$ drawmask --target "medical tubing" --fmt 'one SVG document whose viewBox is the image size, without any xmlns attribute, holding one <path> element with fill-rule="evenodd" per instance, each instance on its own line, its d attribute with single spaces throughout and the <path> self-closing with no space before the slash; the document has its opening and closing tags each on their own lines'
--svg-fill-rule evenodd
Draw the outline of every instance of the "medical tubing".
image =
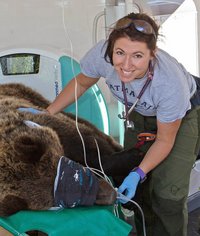
<svg viewBox="0 0 200 236">
<path fill-rule="evenodd" d="M 68 33 L 65 23 L 65 15 L 64 6 L 64 2 L 63 0 L 62 9 L 62 20 L 65 36 L 66 41 L 69 41 L 70 45 L 71 59 L 71 64 L 73 76 L 74 76 L 75 84 L 74 90 L 75 94 L 75 122 L 77 131 L 80 137 L 82 143 L 84 156 L 84 160 L 86 161 L 86 153 L 84 141 L 78 126 L 78 111 L 77 94 L 77 79 L 75 73 L 73 59 L 73 48 L 72 41 Z M 86 164 L 87 166 L 87 163 Z"/>
<path fill-rule="evenodd" d="M 69 40 L 70 44 L 71 56 L 71 62 L 72 70 L 75 80 L 75 98 L 76 112 L 75 116 L 76 118 L 75 120 L 76 124 L 76 128 L 79 135 L 80 136 L 83 148 L 85 165 L 89 169 L 96 174 L 98 175 L 100 174 L 95 173 L 97 171 L 103 174 L 105 179 L 105 175 L 106 177 L 105 181 L 106 180 L 113 188 L 113 186 L 109 180 L 108 182 L 108 178 L 110 180 L 105 174 L 102 167 L 100 159 L 100 155 L 99 148 L 97 148 L 98 152 L 99 162 L 101 170 L 101 171 L 98 170 L 94 168 L 90 168 L 87 163 L 86 156 L 86 152 L 84 140 L 81 133 L 79 129 L 78 122 L 78 112 L 77 93 L 77 79 L 75 73 L 73 59 L 73 47 L 71 39 L 67 31 L 65 23 L 65 17 L 64 6 L 64 2 L 63 0 L 62 9 L 62 18 L 65 35 L 66 40 Z M 133 203 L 137 206 L 140 211 L 142 216 L 143 226 L 144 236 L 146 236 L 145 223 L 144 215 L 142 210 L 140 206 L 135 202 L 132 200 L 127 198 L 127 197 L 120 193 L 120 194 L 117 191 L 118 196 L 121 195 L 124 199 L 129 201 Z M 115 213 L 117 211 L 117 207 L 115 207 L 114 210 Z M 95 142 L 97 146 L 97 142 L 95 140 Z M 115 214 L 119 216 L 119 214 L 117 213 Z M 100 177 L 102 178 L 101 174 Z M 120 197 L 116 197 L 118 198 Z"/>
<path fill-rule="evenodd" d="M 139 99 L 138 97 L 133 105 L 132 105 L 127 114 L 127 118 L 129 116 L 132 111 L 135 107 L 139 100 Z"/>
<path fill-rule="evenodd" d="M 118 195 L 117 198 L 123 200 L 129 201 L 133 203 L 135 205 L 136 205 L 139 210 L 141 214 L 142 218 L 143 232 L 144 236 L 146 236 L 145 220 L 144 214 L 142 209 L 137 202 L 134 201 L 126 197 L 124 194 L 117 192 Z"/>
<path fill-rule="evenodd" d="M 138 95 L 136 100 L 134 104 L 132 105 L 127 114 L 128 117 L 132 111 L 135 107 L 138 102 L 142 96 L 144 92 L 148 86 L 152 79 L 152 76 L 148 76 L 147 80 L 140 92 L 139 95 Z"/>
<path fill-rule="evenodd" d="M 153 67 L 151 60 L 149 63 L 149 67 L 148 72 L 147 79 L 138 96 L 137 97 L 137 98 L 134 104 L 132 105 L 127 114 L 127 118 L 135 107 L 138 102 L 144 93 L 150 82 L 152 81 L 154 72 L 154 65 Z"/>
<path fill-rule="evenodd" d="M 83 150 L 84 160 L 86 167 L 92 171 L 94 173 L 102 178 L 103 178 L 102 175 L 98 174 L 98 172 L 107 177 L 105 179 L 108 183 L 108 178 L 111 185 L 110 179 L 105 175 L 104 170 L 103 172 L 94 168 L 89 167 L 87 163 L 86 152 L 85 143 L 82 135 L 79 128 L 78 121 L 78 104 L 77 99 L 78 101 L 77 94 L 77 79 L 75 74 L 73 58 L 73 45 L 70 37 L 67 30 L 65 23 L 65 17 L 64 6 L 64 2 L 63 0 L 62 9 L 62 20 L 65 36 L 66 41 L 69 41 L 70 43 L 71 59 L 71 63 L 72 71 L 75 82 L 74 93 L 75 91 L 75 120 L 76 128 L 82 143 Z M 111 186 L 113 187 L 112 184 Z"/>
<path fill-rule="evenodd" d="M 105 173 L 103 169 L 101 161 L 101 157 L 99 147 L 96 139 L 94 137 L 94 139 L 96 146 L 98 154 L 98 158 L 101 171 L 101 172 L 104 176 L 105 180 L 107 180 L 107 183 L 108 181 L 113 188 L 113 185 L 109 178 Z"/>
<path fill-rule="evenodd" d="M 125 104 L 125 113 L 127 116 L 128 112 L 128 100 L 127 99 L 125 86 L 124 82 L 121 82 L 122 86 L 122 90 L 124 95 L 124 98 L 125 102 L 124 100 Z M 127 118 L 128 117 L 126 117 L 126 118 Z"/>
<path fill-rule="evenodd" d="M 152 77 L 153 76 L 149 75 L 145 84 L 144 85 L 137 98 L 140 99 L 144 92 L 148 86 L 152 79 Z"/>
</svg>

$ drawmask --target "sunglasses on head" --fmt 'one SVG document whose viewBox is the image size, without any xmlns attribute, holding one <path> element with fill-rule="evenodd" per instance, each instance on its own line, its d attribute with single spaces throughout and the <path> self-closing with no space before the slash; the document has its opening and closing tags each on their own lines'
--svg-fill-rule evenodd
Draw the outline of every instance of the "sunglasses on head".
<svg viewBox="0 0 200 236">
<path fill-rule="evenodd" d="M 148 21 L 138 19 L 124 18 L 121 19 L 117 22 L 115 26 L 115 30 L 125 29 L 132 25 L 133 25 L 136 30 L 142 33 L 149 35 L 154 35 L 154 36 L 156 40 L 156 35 L 154 30 L 150 23 L 146 22 Z"/>
</svg>

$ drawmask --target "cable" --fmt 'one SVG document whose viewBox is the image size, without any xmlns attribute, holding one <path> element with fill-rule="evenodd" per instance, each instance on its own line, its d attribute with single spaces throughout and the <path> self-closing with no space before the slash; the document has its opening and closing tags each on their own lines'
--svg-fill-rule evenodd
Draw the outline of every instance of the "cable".
<svg viewBox="0 0 200 236">
<path fill-rule="evenodd" d="M 108 176 L 106 176 L 105 172 L 104 172 L 102 167 L 100 155 L 100 151 L 96 139 L 94 138 L 95 143 L 97 148 L 98 156 L 99 163 L 101 170 L 89 167 L 87 161 L 85 144 L 84 140 L 79 128 L 78 123 L 78 107 L 77 88 L 77 79 L 75 73 L 73 61 L 73 47 L 72 42 L 67 30 L 65 23 L 65 19 L 64 4 L 62 4 L 62 19 L 65 36 L 66 40 L 69 40 L 70 44 L 71 56 L 71 62 L 72 72 L 74 76 L 75 82 L 75 109 L 75 122 L 77 131 L 80 137 L 82 143 L 84 160 L 85 166 L 89 169 L 95 174 L 101 178 L 102 178 L 107 182 L 114 188 L 112 183 Z M 118 207 L 114 206 L 114 215 L 118 217 L 119 219 Z M 103 177 L 102 175 L 103 173 Z"/>
<path fill-rule="evenodd" d="M 144 236 L 146 236 L 145 220 L 144 214 L 142 209 L 137 202 L 133 201 L 133 200 L 128 198 L 124 195 L 121 193 L 117 192 L 118 196 L 117 195 L 117 199 L 119 199 L 131 202 L 136 205 L 140 212 L 142 217 L 142 221 L 143 229 Z"/>
<path fill-rule="evenodd" d="M 89 169 L 94 173 L 100 177 L 103 178 L 101 174 L 103 174 L 104 178 L 105 182 L 106 180 L 113 188 L 113 186 L 108 176 L 106 176 L 103 170 L 100 159 L 100 153 L 98 145 L 96 139 L 94 139 L 97 149 L 98 153 L 98 157 L 101 170 L 101 171 L 97 169 L 89 167 L 87 161 L 85 144 L 84 140 L 79 128 L 78 121 L 78 106 L 77 87 L 77 79 L 75 73 L 73 59 L 73 46 L 72 41 L 68 33 L 68 31 L 65 24 L 65 19 L 64 4 L 64 0 L 63 0 L 62 9 L 62 20 L 65 36 L 66 41 L 69 41 L 70 45 L 71 57 L 70 57 L 73 76 L 75 80 L 75 86 L 74 90 L 75 96 L 75 122 L 76 128 L 82 143 L 84 160 L 85 166 Z"/>
<path fill-rule="evenodd" d="M 75 96 L 75 122 L 77 131 L 80 137 L 82 143 L 84 156 L 84 160 L 86 161 L 86 151 L 85 147 L 84 140 L 79 129 L 78 122 L 78 113 L 77 90 L 77 79 L 75 73 L 73 59 L 72 59 L 74 54 L 73 51 L 73 46 L 72 41 L 68 33 L 65 22 L 65 17 L 64 4 L 64 0 L 62 2 L 62 20 L 65 36 L 66 41 L 69 41 L 70 45 L 70 53 L 71 51 L 70 59 L 72 70 L 73 75 L 75 82 L 75 90 L 74 88 Z M 87 163 L 86 164 L 87 166 Z"/>
<path fill-rule="evenodd" d="M 81 140 L 83 148 L 84 160 L 86 167 L 92 171 L 94 173 L 102 178 L 103 178 L 104 176 L 105 181 L 107 181 L 113 188 L 114 189 L 113 185 L 108 176 L 107 177 L 103 169 L 100 156 L 100 152 L 98 144 L 96 139 L 94 138 L 95 143 L 97 148 L 99 164 L 101 170 L 89 167 L 87 163 L 86 152 L 85 143 L 82 135 L 79 129 L 78 122 L 78 111 L 77 84 L 77 79 L 75 73 L 73 59 L 73 47 L 71 39 L 66 28 L 65 21 L 64 2 L 64 0 L 63 0 L 62 9 L 62 19 L 65 36 L 66 40 L 69 40 L 70 44 L 71 56 L 71 62 L 72 72 L 74 76 L 75 82 L 75 105 L 76 109 L 75 118 L 76 128 Z M 117 198 L 132 202 L 132 203 L 136 205 L 141 213 L 142 217 L 143 227 L 144 236 L 146 236 L 145 221 L 144 214 L 140 206 L 134 201 L 128 198 L 124 195 L 120 193 L 115 189 L 115 190 L 117 193 Z M 118 204 L 117 202 L 114 207 L 114 212 L 117 217 L 119 217 L 118 210 L 117 212 Z M 99 174 L 99 173 L 103 174 L 103 177 Z"/>
</svg>

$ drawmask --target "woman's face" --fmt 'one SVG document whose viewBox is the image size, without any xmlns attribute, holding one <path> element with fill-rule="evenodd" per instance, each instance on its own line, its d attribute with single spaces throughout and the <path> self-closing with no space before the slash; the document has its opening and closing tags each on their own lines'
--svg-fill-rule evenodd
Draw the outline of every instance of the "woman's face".
<svg viewBox="0 0 200 236">
<path fill-rule="evenodd" d="M 146 73 L 148 69 L 149 63 L 149 62 L 152 58 L 151 50 L 147 48 L 147 44 L 144 42 L 136 41 L 132 41 L 128 38 L 124 37 L 125 38 L 120 38 L 115 42 L 113 50 L 113 64 L 121 80 L 125 83 L 127 83 L 136 79 L 142 78 Z"/>
</svg>

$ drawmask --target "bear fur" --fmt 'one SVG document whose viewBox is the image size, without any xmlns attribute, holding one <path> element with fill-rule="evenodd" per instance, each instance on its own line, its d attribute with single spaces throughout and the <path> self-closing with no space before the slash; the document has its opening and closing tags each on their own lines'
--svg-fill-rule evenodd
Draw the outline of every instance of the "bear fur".
<svg viewBox="0 0 200 236">
<path fill-rule="evenodd" d="M 20 210 L 28 209 L 32 210 L 47 209 L 53 206 L 54 202 L 53 195 L 53 188 L 57 165 L 59 158 L 63 155 L 85 166 L 85 161 L 82 141 L 76 129 L 75 118 L 73 114 L 60 113 L 53 116 L 47 113 L 35 114 L 19 111 L 18 108 L 23 107 L 30 107 L 38 109 L 42 111 L 49 105 L 49 101 L 35 91 L 21 84 L 15 84 L 12 83 L 0 85 L 0 216 L 6 216 L 14 213 Z M 78 127 L 83 138 L 86 152 L 86 161 L 88 166 L 100 169 L 98 154 L 96 143 L 97 142 L 99 148 L 102 164 L 106 174 L 114 178 L 121 176 L 120 183 L 133 167 L 133 158 L 140 155 L 140 152 L 135 150 L 129 150 L 123 153 L 122 148 L 113 138 L 105 134 L 99 130 L 93 125 L 87 121 L 79 118 L 78 121 Z M 113 189 L 106 190 L 107 196 L 104 196 L 106 187 L 105 181 L 101 181 L 99 195 L 100 193 L 100 200 L 99 204 L 104 204 L 105 201 L 101 202 L 102 197 L 108 197 L 109 193 L 113 198 L 111 201 L 116 197 L 113 193 Z M 34 122 L 40 126 L 33 125 L 29 122 Z M 136 166 L 140 161 L 140 159 L 136 159 Z"/>
</svg>

